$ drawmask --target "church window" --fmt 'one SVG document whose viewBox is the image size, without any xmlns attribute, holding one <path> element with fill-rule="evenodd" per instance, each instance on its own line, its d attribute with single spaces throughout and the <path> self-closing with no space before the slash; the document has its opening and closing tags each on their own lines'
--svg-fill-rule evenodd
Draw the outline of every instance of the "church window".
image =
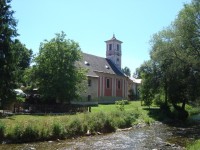
<svg viewBox="0 0 200 150">
<path fill-rule="evenodd" d="M 119 62 L 119 58 L 117 58 L 118 63 Z"/>
<path fill-rule="evenodd" d="M 120 89 L 121 85 L 121 83 L 119 79 L 118 81 L 118 89 Z"/>
<path fill-rule="evenodd" d="M 112 44 L 109 44 L 109 50 L 112 50 Z"/>
<path fill-rule="evenodd" d="M 110 79 L 108 77 L 106 80 L 106 88 L 110 88 Z"/>
</svg>

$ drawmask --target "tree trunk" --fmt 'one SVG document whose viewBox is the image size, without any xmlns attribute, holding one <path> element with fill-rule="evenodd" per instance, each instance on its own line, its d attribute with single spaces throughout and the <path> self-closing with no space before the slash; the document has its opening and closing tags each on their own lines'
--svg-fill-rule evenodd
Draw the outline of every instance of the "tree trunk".
<svg viewBox="0 0 200 150">
<path fill-rule="evenodd" d="M 165 94 L 165 104 L 167 107 L 168 102 L 167 99 L 168 99 L 167 92 L 168 94 L 167 90 L 167 86 L 168 87 L 166 79 L 165 80 L 165 84 L 164 88 Z"/>
<path fill-rule="evenodd" d="M 187 100 L 183 99 L 182 108 L 182 110 L 185 110 L 186 101 Z"/>
</svg>

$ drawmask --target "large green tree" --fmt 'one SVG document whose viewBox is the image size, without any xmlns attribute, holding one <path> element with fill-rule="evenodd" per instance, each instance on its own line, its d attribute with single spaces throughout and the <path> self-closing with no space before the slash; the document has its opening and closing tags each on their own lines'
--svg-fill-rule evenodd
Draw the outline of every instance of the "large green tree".
<svg viewBox="0 0 200 150">
<path fill-rule="evenodd" d="M 1 107 L 5 107 L 6 104 L 10 102 L 9 101 L 13 99 L 12 96 L 12 89 L 14 85 L 14 57 L 13 52 L 11 46 L 13 42 L 13 38 L 17 36 L 16 27 L 16 21 L 13 16 L 14 12 L 11 8 L 10 4 L 11 0 L 1 0 L 0 3 L 0 95 Z"/>
<path fill-rule="evenodd" d="M 80 85 L 85 78 L 85 72 L 75 64 L 81 59 L 81 51 L 79 46 L 78 43 L 74 42 L 73 40 L 65 39 L 66 35 L 62 32 L 63 33 L 57 34 L 55 35 L 57 36 L 49 41 L 46 41 L 40 45 L 39 55 L 37 56 L 35 60 L 36 66 L 35 65 L 36 78 L 38 85 L 39 90 L 45 100 L 53 100 L 53 102 L 68 102 L 77 98 L 78 94 L 78 89 L 81 88 Z"/>
<path fill-rule="evenodd" d="M 145 91 L 143 88 L 144 94 L 150 92 L 152 89 L 153 96 L 159 93 L 164 93 L 165 97 L 165 104 L 171 103 L 177 111 L 181 113 L 180 117 L 187 118 L 187 112 L 185 112 L 185 104 L 190 101 L 194 101 L 199 99 L 200 95 L 200 71 L 199 67 L 200 63 L 199 57 L 200 51 L 200 20 L 199 22 L 200 14 L 200 5 L 199 1 L 195 0 L 190 4 L 186 4 L 183 9 L 179 12 L 178 16 L 174 22 L 167 28 L 161 31 L 154 35 L 151 41 L 152 49 L 150 53 L 151 61 L 153 66 L 149 67 L 154 71 L 148 72 L 143 69 L 145 64 L 142 65 L 139 70 L 140 74 L 143 74 L 144 79 L 143 84 L 147 85 L 153 81 L 152 85 L 149 90 Z M 181 106 L 177 105 L 181 103 Z M 141 86 L 144 88 L 146 86 Z"/>
</svg>

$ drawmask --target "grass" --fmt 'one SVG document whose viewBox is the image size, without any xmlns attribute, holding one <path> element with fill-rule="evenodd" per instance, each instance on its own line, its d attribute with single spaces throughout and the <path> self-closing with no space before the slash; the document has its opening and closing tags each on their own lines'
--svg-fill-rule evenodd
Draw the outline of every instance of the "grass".
<svg viewBox="0 0 200 150">
<path fill-rule="evenodd" d="M 119 109 L 116 104 L 110 105 L 100 105 L 97 107 L 92 107 L 92 113 L 79 113 L 72 115 L 53 115 L 55 116 L 49 115 L 42 116 L 38 115 L 18 115 L 12 116 L 5 118 L 0 119 L 0 140 L 4 140 L 7 139 L 17 143 L 22 142 L 40 141 L 54 139 L 61 139 L 68 138 L 85 135 L 89 129 L 92 134 L 96 134 L 97 132 L 106 133 L 115 131 L 118 128 L 126 128 L 138 123 L 150 123 L 154 121 L 153 117 L 149 116 L 149 111 L 146 107 L 142 107 L 138 101 L 123 106 L 123 110 Z"/>
<path fill-rule="evenodd" d="M 200 148 L 200 140 L 198 140 L 193 143 L 187 146 L 187 150 L 199 150 Z"/>
</svg>

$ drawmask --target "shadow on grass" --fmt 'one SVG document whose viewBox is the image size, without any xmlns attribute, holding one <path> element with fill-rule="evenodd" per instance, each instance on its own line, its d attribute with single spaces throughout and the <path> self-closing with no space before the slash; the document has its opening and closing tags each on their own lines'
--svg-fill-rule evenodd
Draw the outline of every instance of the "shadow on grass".
<svg viewBox="0 0 200 150">
<path fill-rule="evenodd" d="M 160 109 L 161 108 L 142 108 L 147 111 L 148 111 L 148 116 L 152 118 L 157 121 L 161 121 L 162 122 L 164 118 L 165 118 L 167 117 L 162 115 L 164 115 Z"/>
<path fill-rule="evenodd" d="M 164 110 L 159 109 L 161 108 L 142 108 L 148 112 L 148 116 L 152 118 L 157 121 L 164 123 L 162 124 L 167 124 L 167 125 L 175 127 L 179 127 L 186 128 L 196 126 L 200 126 L 200 121 L 198 120 L 193 120 L 189 118 L 185 120 L 183 120 L 177 119 L 173 116 L 176 115 L 171 112 Z"/>
</svg>

